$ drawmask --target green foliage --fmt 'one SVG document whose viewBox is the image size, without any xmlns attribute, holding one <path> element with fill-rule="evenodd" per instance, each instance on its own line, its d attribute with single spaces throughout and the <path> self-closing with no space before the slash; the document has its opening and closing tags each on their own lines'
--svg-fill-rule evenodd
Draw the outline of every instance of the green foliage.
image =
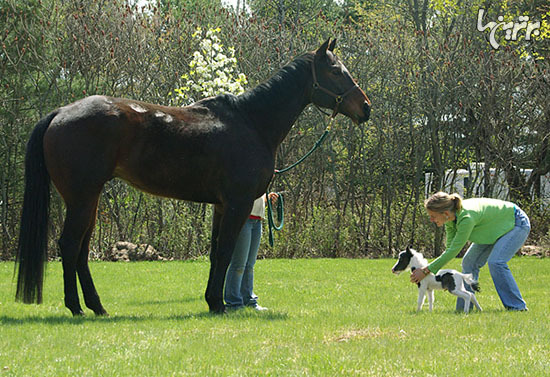
<svg viewBox="0 0 550 377">
<path fill-rule="evenodd" d="M 482 290 L 477 296 L 484 310 L 467 315 L 454 313 L 455 297 L 443 291 L 435 292 L 434 312 L 416 313 L 417 287 L 409 282 L 408 274 L 393 276 L 390 271 L 394 259 L 370 259 L 259 260 L 255 269 L 255 289 L 261 304 L 269 308 L 268 312 L 241 311 L 222 316 L 210 315 L 202 294 L 207 280 L 209 264 L 205 259 L 184 262 L 92 263 L 91 268 L 99 293 L 111 316 L 97 319 L 89 310 L 86 317 L 72 318 L 63 305 L 61 263 L 52 263 L 48 268 L 44 300 L 42 306 L 13 303 L 12 263 L 0 263 L 0 371 L 7 376 L 183 376 L 407 376 L 446 375 L 511 377 L 524 376 L 548 376 L 550 355 L 547 338 L 549 333 L 547 276 L 550 260 L 521 257 L 511 260 L 511 267 L 530 309 L 527 313 L 508 312 L 504 310 L 492 283 L 488 269 L 483 269 L 480 276 Z M 452 267 L 459 268 L 459 260 L 454 260 Z"/>
<path fill-rule="evenodd" d="M 341 9 L 335 0 L 302 0 L 298 1 L 288 0 L 250 0 L 248 3 L 253 13 L 263 19 L 270 20 L 279 24 L 291 27 L 303 22 L 307 22 L 320 15 L 332 19 L 332 21 L 337 21 Z"/>
<path fill-rule="evenodd" d="M 548 6 L 543 0 L 486 2 L 481 0 L 408 2 L 348 0 L 344 1 L 247 1 L 251 12 L 236 14 L 216 0 L 162 1 L 137 5 L 122 0 L 81 2 L 56 0 L 28 1 L 4 0 L 0 7 L 0 259 L 14 258 L 23 191 L 23 162 L 26 139 L 37 120 L 53 109 L 92 94 L 105 94 L 164 104 L 184 104 L 221 91 L 241 92 L 237 83 L 242 72 L 250 88 L 266 80 L 297 55 L 313 50 L 328 37 L 338 38 L 336 52 L 373 102 L 371 121 L 358 127 L 339 115 L 327 141 L 300 167 L 276 179 L 270 188 L 285 192 L 287 222 L 273 249 L 263 245 L 261 253 L 268 257 L 368 256 L 391 255 L 410 242 L 436 255 L 441 251 L 441 234 L 428 223 L 423 207 L 426 171 L 434 174 L 431 190 L 441 189 L 445 171 L 481 162 L 503 173 L 512 190 L 509 198 L 526 208 L 534 224 L 529 243 L 545 243 L 549 222 L 537 179 L 550 172 L 548 58 Z M 92 243 L 93 253 L 99 256 L 120 240 L 151 244 L 169 257 L 192 258 L 209 253 L 211 213 L 210 205 L 186 203 L 150 197 L 115 179 L 106 186 L 99 205 L 99 215 Z M 543 23 L 537 39 L 508 41 L 495 51 L 476 27 L 477 11 L 487 5 L 487 20 L 496 20 L 500 14 L 512 20 L 523 14 Z M 312 107 L 305 110 L 278 150 L 276 168 L 286 167 L 309 151 L 326 127 L 326 118 Z M 64 209 L 60 198 L 54 193 L 50 231 L 51 257 L 57 254 L 56 242 L 62 232 Z M 533 168 L 533 175 L 526 181 L 520 169 Z M 491 195 L 495 183 L 490 181 L 481 194 Z"/>
</svg>

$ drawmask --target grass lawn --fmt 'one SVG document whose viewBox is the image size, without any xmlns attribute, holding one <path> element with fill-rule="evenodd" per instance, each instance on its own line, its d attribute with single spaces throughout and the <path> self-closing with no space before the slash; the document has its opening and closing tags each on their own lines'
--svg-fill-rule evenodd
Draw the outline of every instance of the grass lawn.
<svg viewBox="0 0 550 377">
<path fill-rule="evenodd" d="M 530 312 L 508 312 L 503 310 L 487 269 L 483 268 L 480 280 L 482 291 L 477 297 L 484 310 L 467 315 L 454 313 L 454 297 L 445 292 L 436 292 L 434 312 L 415 313 L 417 288 L 408 282 L 408 274 L 393 276 L 390 270 L 394 260 L 317 259 L 313 260 L 260 260 L 256 268 L 256 290 L 261 305 L 271 309 L 267 312 L 258 313 L 248 309 L 221 316 L 210 315 L 203 297 L 209 266 L 208 261 L 121 263 L 95 262 L 90 265 L 103 303 L 111 316 L 107 318 L 96 318 L 89 309 L 85 318 L 73 318 L 63 304 L 61 263 L 55 262 L 48 265 L 43 305 L 14 304 L 13 263 L 0 263 L 0 376 L 336 376 L 550 376 L 550 328 L 549 313 L 550 259 L 513 258 L 510 264 L 529 307 Z M 449 268 L 459 268 L 460 260 L 454 260 Z"/>
</svg>

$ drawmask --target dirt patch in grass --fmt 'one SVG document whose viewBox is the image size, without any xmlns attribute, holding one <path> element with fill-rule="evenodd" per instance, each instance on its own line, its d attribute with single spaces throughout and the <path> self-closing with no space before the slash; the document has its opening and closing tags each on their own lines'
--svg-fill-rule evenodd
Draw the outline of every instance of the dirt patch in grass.
<svg viewBox="0 0 550 377">
<path fill-rule="evenodd" d="M 387 337 L 396 339 L 400 339 L 405 338 L 409 335 L 402 329 L 397 331 L 383 330 L 377 327 L 375 328 L 353 329 L 344 330 L 325 338 L 325 343 L 346 342 L 353 340 L 364 339 L 371 339 L 383 337 Z"/>
</svg>

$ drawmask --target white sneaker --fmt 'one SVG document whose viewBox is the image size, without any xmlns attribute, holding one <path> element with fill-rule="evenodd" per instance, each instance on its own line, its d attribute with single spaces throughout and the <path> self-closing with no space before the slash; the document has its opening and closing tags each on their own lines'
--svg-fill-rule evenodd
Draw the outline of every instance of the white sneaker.
<svg viewBox="0 0 550 377">
<path fill-rule="evenodd" d="M 267 311 L 268 309 L 268 308 L 260 306 L 261 305 L 256 304 L 254 305 L 248 306 L 251 308 L 257 311 Z"/>
</svg>

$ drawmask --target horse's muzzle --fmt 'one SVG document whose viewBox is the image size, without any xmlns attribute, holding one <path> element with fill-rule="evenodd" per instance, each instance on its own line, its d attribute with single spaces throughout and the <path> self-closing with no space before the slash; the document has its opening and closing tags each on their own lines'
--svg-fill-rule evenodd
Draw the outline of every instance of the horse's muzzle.
<svg viewBox="0 0 550 377">
<path fill-rule="evenodd" d="M 358 119 L 358 123 L 360 124 L 365 122 L 369 120 L 371 111 L 371 105 L 366 100 L 363 105 L 363 111 L 364 115 Z"/>
</svg>

